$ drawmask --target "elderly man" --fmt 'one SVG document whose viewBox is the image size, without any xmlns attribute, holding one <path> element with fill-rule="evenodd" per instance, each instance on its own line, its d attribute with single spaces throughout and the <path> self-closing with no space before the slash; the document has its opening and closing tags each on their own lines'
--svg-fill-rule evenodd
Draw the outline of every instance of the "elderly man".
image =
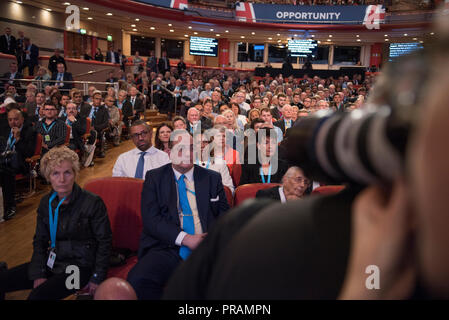
<svg viewBox="0 0 449 320">
<path fill-rule="evenodd" d="M 205 90 L 200 93 L 199 100 L 202 101 L 207 97 L 209 97 L 210 98 L 212 94 L 211 87 L 210 83 L 206 83 L 205 86 Z"/>
<path fill-rule="evenodd" d="M 245 92 L 241 91 L 240 91 L 235 94 L 235 98 L 236 102 L 239 106 L 239 107 L 245 115 L 250 109 L 250 105 L 249 104 L 245 102 L 246 95 Z"/>
<path fill-rule="evenodd" d="M 55 86 L 59 88 L 59 90 L 69 92 L 73 87 L 73 83 L 65 81 L 73 81 L 72 73 L 66 72 L 65 64 L 61 62 L 58 62 L 56 66 L 56 72 L 53 72 L 51 80 L 57 81 L 61 81 L 59 82 L 54 83 Z"/>
<path fill-rule="evenodd" d="M 311 181 L 306 178 L 302 170 L 298 167 L 292 166 L 286 172 L 282 179 L 282 186 L 278 186 L 268 189 L 263 190 L 259 190 L 256 194 L 256 198 L 267 198 L 277 200 L 283 203 L 287 201 L 300 199 L 305 195 L 307 190 L 311 186 Z"/>
<path fill-rule="evenodd" d="M 170 156 L 172 163 L 150 171 L 146 175 L 142 193 L 142 209 L 143 229 L 139 249 L 138 262 L 128 275 L 128 280 L 136 292 L 139 299 L 160 299 L 167 281 L 177 266 L 190 255 L 191 251 L 196 249 L 205 237 L 217 219 L 229 209 L 220 174 L 193 164 L 193 138 L 184 130 L 172 132 L 173 147 Z"/>
<path fill-rule="evenodd" d="M 84 147 L 83 136 L 86 132 L 86 128 L 87 124 L 86 122 L 86 118 L 82 118 L 78 113 L 77 108 L 75 103 L 69 102 L 66 107 L 66 114 L 59 118 L 66 123 L 71 128 L 69 145 L 68 147 L 73 150 L 79 150 L 84 151 Z"/>
<path fill-rule="evenodd" d="M 24 123 L 24 118 L 22 112 L 17 109 L 12 109 L 7 113 L 8 122 L 10 130 L 6 132 L 0 132 L 0 184 L 2 188 L 4 205 L 5 210 L 4 219 L 7 220 L 13 217 L 16 213 L 15 192 L 15 175 L 18 173 L 25 173 L 29 169 L 25 159 L 32 156 L 34 152 L 36 143 L 36 133 L 33 127 Z M 10 153 L 15 151 L 14 156 Z"/>
<path fill-rule="evenodd" d="M 329 109 L 329 103 L 324 100 L 320 100 L 317 104 L 317 110 L 325 110 Z M 338 95 L 337 93 L 334 98 L 335 99 Z"/>
<path fill-rule="evenodd" d="M 195 107 L 196 108 L 191 108 L 188 110 L 187 117 L 187 130 L 189 133 L 193 135 L 195 133 L 200 133 L 202 129 L 208 129 L 212 127 L 212 122 L 210 119 L 203 117 L 201 119 L 201 115 L 199 110 Z"/>
<path fill-rule="evenodd" d="M 289 104 L 285 104 L 282 109 L 283 119 L 281 119 L 273 123 L 273 125 L 280 128 L 283 134 L 284 136 L 286 132 L 286 131 L 294 125 L 294 120 L 292 119 L 293 115 L 293 109 Z"/>
<path fill-rule="evenodd" d="M 142 120 L 135 120 L 131 126 L 130 131 L 130 135 L 136 148 L 122 154 L 118 157 L 113 168 L 112 176 L 123 177 L 130 177 L 142 179 L 145 177 L 146 172 L 164 165 L 170 162 L 168 155 L 164 152 L 153 147 L 151 142 L 152 140 L 152 129 Z"/>
</svg>

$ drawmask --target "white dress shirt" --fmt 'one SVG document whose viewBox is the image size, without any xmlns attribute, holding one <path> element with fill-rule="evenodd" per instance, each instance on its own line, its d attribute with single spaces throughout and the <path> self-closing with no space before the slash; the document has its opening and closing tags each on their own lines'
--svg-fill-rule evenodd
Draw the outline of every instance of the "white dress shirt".
<svg viewBox="0 0 449 320">
<path fill-rule="evenodd" d="M 280 195 L 281 203 L 285 203 L 286 201 L 286 199 L 283 189 L 282 185 L 280 188 L 279 186 L 279 193 Z"/>
<path fill-rule="evenodd" d="M 117 177 L 129 177 L 134 178 L 135 176 L 137 165 L 142 151 L 137 148 L 133 149 L 120 155 L 119 156 L 113 168 L 112 176 Z M 158 168 L 166 164 L 171 162 L 168 155 L 164 152 L 155 148 L 156 147 L 151 146 L 146 152 L 147 152 L 144 157 L 145 160 L 144 165 L 144 172 L 143 177 L 145 177 L 146 171 Z"/>
</svg>

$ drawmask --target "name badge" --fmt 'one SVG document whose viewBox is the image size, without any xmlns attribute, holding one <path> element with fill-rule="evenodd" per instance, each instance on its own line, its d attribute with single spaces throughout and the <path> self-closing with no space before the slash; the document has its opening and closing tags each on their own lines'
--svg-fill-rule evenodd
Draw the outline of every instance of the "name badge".
<svg viewBox="0 0 449 320">
<path fill-rule="evenodd" d="M 45 142 L 50 142 L 51 140 L 49 135 L 45 135 L 44 140 L 45 138 Z"/>
<path fill-rule="evenodd" d="M 54 251 L 50 251 L 49 257 L 47 262 L 47 266 L 51 269 L 53 269 L 53 266 L 56 259 L 56 255 Z"/>
</svg>

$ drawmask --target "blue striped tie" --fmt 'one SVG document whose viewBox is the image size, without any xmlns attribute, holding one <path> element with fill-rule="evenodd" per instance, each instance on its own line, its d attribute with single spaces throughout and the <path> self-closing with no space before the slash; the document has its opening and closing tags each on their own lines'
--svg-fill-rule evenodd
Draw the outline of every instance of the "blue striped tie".
<svg viewBox="0 0 449 320">
<path fill-rule="evenodd" d="M 178 190 L 179 200 L 182 212 L 182 219 L 183 229 L 187 234 L 191 235 L 195 234 L 194 222 L 193 218 L 193 214 L 188 201 L 186 185 L 184 179 L 185 175 L 181 175 L 177 182 L 178 184 Z M 184 261 L 189 255 L 190 255 L 191 251 L 187 246 L 181 246 L 179 254 Z"/>
</svg>

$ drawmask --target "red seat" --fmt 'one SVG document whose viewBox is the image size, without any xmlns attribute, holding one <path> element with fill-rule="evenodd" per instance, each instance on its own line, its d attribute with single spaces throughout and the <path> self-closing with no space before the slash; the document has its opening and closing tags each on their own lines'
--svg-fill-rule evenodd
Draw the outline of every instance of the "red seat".
<svg viewBox="0 0 449 320">
<path fill-rule="evenodd" d="M 69 145 L 70 141 L 71 128 L 70 126 L 66 124 L 66 129 L 67 127 L 66 134 L 64 145 L 67 146 Z"/>
<path fill-rule="evenodd" d="M 259 183 L 255 183 L 253 184 L 248 184 L 242 185 L 236 188 L 235 193 L 234 202 L 234 206 L 238 206 L 240 204 L 244 201 L 251 198 L 255 198 L 257 191 L 261 190 L 266 189 L 272 188 L 276 186 L 280 186 L 280 184 L 278 183 L 265 183 L 267 184 Z"/>
<path fill-rule="evenodd" d="M 345 188 L 345 186 L 339 185 L 329 185 L 325 186 L 321 186 L 316 188 L 312 191 L 312 194 L 317 194 L 324 195 L 335 194 L 339 192 Z"/>
<path fill-rule="evenodd" d="M 228 203 L 231 208 L 233 207 L 233 203 L 234 201 L 232 192 L 228 187 L 224 186 L 224 191 L 225 189 L 226 196 Z"/>
<path fill-rule="evenodd" d="M 114 248 L 118 248 L 129 249 L 136 253 L 138 249 L 142 230 L 141 207 L 141 195 L 144 181 L 140 179 L 119 177 L 107 177 L 88 181 L 84 186 L 85 189 L 100 196 L 106 205 L 112 230 L 112 244 Z M 110 277 L 114 276 L 126 279 L 129 270 L 137 263 L 137 256 L 132 256 L 127 260 L 125 265 L 118 267 L 110 268 L 108 275 Z"/>
<path fill-rule="evenodd" d="M 240 164 L 233 164 L 232 166 L 231 175 L 232 181 L 233 179 L 234 186 L 238 186 L 239 185 L 242 171 L 242 165 Z"/>
</svg>

